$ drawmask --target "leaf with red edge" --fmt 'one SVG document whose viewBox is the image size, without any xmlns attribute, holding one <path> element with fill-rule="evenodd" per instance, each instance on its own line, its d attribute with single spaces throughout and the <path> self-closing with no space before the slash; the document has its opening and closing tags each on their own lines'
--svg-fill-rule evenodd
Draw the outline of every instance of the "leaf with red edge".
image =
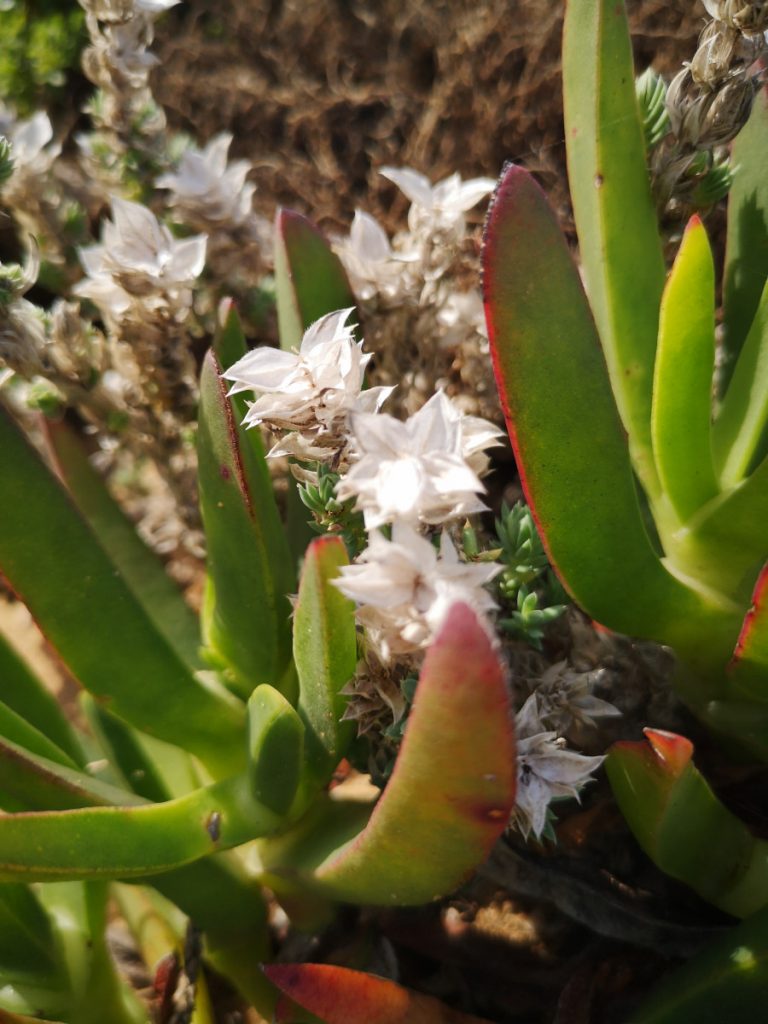
<svg viewBox="0 0 768 1024">
<path fill-rule="evenodd" d="M 541 189 L 527 171 L 510 165 L 501 180 L 488 221 L 484 251 L 484 283 L 486 311 L 495 372 L 523 486 L 552 564 L 575 601 L 592 617 L 614 630 L 667 642 L 690 661 L 726 662 L 738 624 L 706 595 L 693 590 L 666 570 L 649 541 L 639 507 L 625 433 L 620 423 L 603 354 L 580 278 L 556 219 Z"/>
<path fill-rule="evenodd" d="M 733 657 L 728 667 L 729 678 L 734 689 L 747 696 L 768 701 L 768 563 L 762 570 L 755 585 L 750 608 L 745 618 L 738 638 Z"/>
<path fill-rule="evenodd" d="M 692 762 L 693 744 L 683 736 L 645 728 L 645 741 L 621 741 L 611 748 L 606 763 L 606 771 L 619 807 L 640 845 L 661 870 L 692 887 L 704 898 L 734 916 L 747 916 L 768 903 L 768 842 L 753 837 L 744 824 L 719 801 Z"/>
<path fill-rule="evenodd" d="M 297 870 L 323 895 L 336 900 L 382 905 L 419 905 L 455 889 L 485 858 L 507 824 L 515 799 L 516 769 L 512 716 L 504 669 L 487 631 L 467 604 L 455 603 L 425 658 L 405 736 L 390 781 L 361 831 L 357 814 L 350 814 L 338 828 L 335 850 L 329 843 L 325 822 L 297 839 L 290 859 L 282 847 L 269 865 L 275 872 Z M 351 804 L 335 802 L 337 810 Z"/>
<path fill-rule="evenodd" d="M 280 344 L 283 349 L 298 348 L 303 334 L 309 325 L 329 312 L 354 306 L 356 301 L 343 266 L 318 228 L 305 217 L 292 210 L 282 209 L 277 212 L 275 227 L 275 273 Z"/>
<path fill-rule="evenodd" d="M 298 1024 L 309 1019 L 295 1007 L 296 1003 L 327 1024 L 485 1024 L 481 1019 L 452 1009 L 434 998 L 411 991 L 391 981 L 347 968 L 324 964 L 275 964 L 263 968 L 268 977 L 285 995 L 277 1004 L 275 1015 L 276 1024 Z"/>
</svg>

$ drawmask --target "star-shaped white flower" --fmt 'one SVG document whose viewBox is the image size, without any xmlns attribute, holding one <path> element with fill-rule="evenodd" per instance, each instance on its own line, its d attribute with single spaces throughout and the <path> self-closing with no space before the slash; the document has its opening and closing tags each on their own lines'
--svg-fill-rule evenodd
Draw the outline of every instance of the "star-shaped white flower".
<svg viewBox="0 0 768 1024">
<path fill-rule="evenodd" d="M 362 352 L 362 343 L 355 340 L 353 326 L 347 323 L 353 309 L 349 308 L 328 314 L 313 324 L 305 333 L 298 351 L 286 351 L 263 347 L 251 351 L 225 372 L 225 378 L 233 382 L 230 394 L 251 390 L 261 395 L 250 407 L 244 422 L 249 426 L 264 423 L 277 430 L 300 432 L 311 445 L 335 444 L 340 441 L 339 432 L 346 429 L 346 420 L 351 411 L 358 408 L 374 411 L 391 392 L 391 388 L 376 387 L 363 392 L 364 370 L 371 356 Z M 306 454 L 306 446 L 288 435 L 270 454 Z"/>
<path fill-rule="evenodd" d="M 199 235 L 184 239 L 175 239 L 164 225 L 160 224 L 152 212 L 142 205 L 115 197 L 112 201 L 113 221 L 104 221 L 101 243 L 80 249 L 79 256 L 88 277 L 74 288 L 77 293 L 90 298 L 104 310 L 115 313 L 130 305 L 130 296 L 147 296 L 155 292 L 183 293 L 201 272 L 205 263 L 206 236 Z"/>
<path fill-rule="evenodd" d="M 546 729 L 541 720 L 536 694 L 532 694 L 516 716 L 517 764 L 517 790 L 514 820 L 525 838 L 532 833 L 539 839 L 547 826 L 547 810 L 552 799 L 567 797 L 578 798 L 580 788 L 591 780 L 592 773 L 602 764 L 604 757 L 583 755 L 565 748 L 565 740 L 554 731 Z"/>
<path fill-rule="evenodd" d="M 358 619 L 368 630 L 368 638 L 383 660 L 387 662 L 392 654 L 412 652 L 427 646 L 440 627 L 450 607 L 457 601 L 464 601 L 481 614 L 496 607 L 491 595 L 483 587 L 501 571 L 501 566 L 494 563 L 463 563 L 447 533 L 442 533 L 439 554 L 433 544 L 407 523 L 397 521 L 392 530 L 392 539 L 388 540 L 378 531 L 371 534 L 369 545 L 356 563 L 340 568 L 341 575 L 334 583 L 340 591 L 359 604 Z"/>
<path fill-rule="evenodd" d="M 228 164 L 227 157 L 233 136 L 229 133 L 219 133 L 202 149 L 191 147 L 183 153 L 177 171 L 163 175 L 157 181 L 157 187 L 172 190 L 171 204 L 200 214 L 210 221 L 230 221 L 239 225 L 251 214 L 254 184 L 246 184 L 246 177 L 252 166 L 247 160 L 237 160 Z"/>
<path fill-rule="evenodd" d="M 344 265 L 355 293 L 361 300 L 366 301 L 378 293 L 390 300 L 398 295 L 403 279 L 403 260 L 395 254 L 385 231 L 375 218 L 361 210 L 357 210 L 348 236 L 337 241 L 334 247 Z"/>
<path fill-rule="evenodd" d="M 484 447 L 496 443 L 500 433 L 492 424 L 478 418 L 464 417 L 441 390 L 404 423 L 386 414 L 355 414 L 351 417 L 353 465 L 338 483 L 337 495 L 341 501 L 354 496 L 369 528 L 399 520 L 437 524 L 457 516 L 481 511 L 486 507 L 477 495 L 485 491 L 476 471 L 482 467 Z"/>
<path fill-rule="evenodd" d="M 463 181 L 458 172 L 450 175 L 433 186 L 427 177 L 410 168 L 382 167 L 380 173 L 398 187 L 412 203 L 408 219 L 410 230 L 416 230 L 425 223 L 436 229 L 451 231 L 463 229 L 465 212 L 472 208 L 495 188 L 496 182 L 490 178 L 482 177 Z"/>
<path fill-rule="evenodd" d="M 51 144 L 53 137 L 53 129 L 48 115 L 43 111 L 38 111 L 28 119 L 18 119 L 11 109 L 4 107 L 0 102 L 0 136 L 5 136 L 12 144 L 11 156 L 14 164 L 14 175 L 19 172 L 37 175 L 45 174 L 60 152 L 60 146 Z"/>
</svg>

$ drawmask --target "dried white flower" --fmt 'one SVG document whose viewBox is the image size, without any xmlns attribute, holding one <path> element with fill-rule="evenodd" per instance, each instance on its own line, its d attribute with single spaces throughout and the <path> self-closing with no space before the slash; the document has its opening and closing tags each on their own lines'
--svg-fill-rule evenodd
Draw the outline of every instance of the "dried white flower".
<svg viewBox="0 0 768 1024">
<path fill-rule="evenodd" d="M 88 277 L 74 288 L 75 293 L 91 298 L 105 313 L 118 316 L 130 305 L 132 296 L 147 299 L 158 293 L 170 296 L 182 307 L 188 306 L 191 300 L 189 288 L 204 267 L 207 237 L 199 235 L 184 239 L 175 239 L 164 225 L 160 224 L 152 212 L 140 204 L 117 198 L 112 198 L 112 221 L 104 222 L 101 243 L 81 249 L 79 257 Z"/>
<path fill-rule="evenodd" d="M 357 210 L 348 237 L 338 240 L 334 247 L 346 269 L 356 296 L 364 302 L 380 294 L 393 301 L 400 293 L 406 282 L 403 277 L 403 258 L 394 252 L 385 231 L 375 218 L 361 210 Z"/>
<path fill-rule="evenodd" d="M 517 791 L 514 821 L 526 839 L 532 831 L 536 838 L 540 838 L 547 826 L 547 810 L 552 799 L 567 797 L 578 798 L 580 788 L 591 780 L 591 775 L 602 763 L 605 757 L 583 755 L 565 748 L 565 740 L 554 731 L 546 730 L 540 716 L 536 695 L 532 693 L 516 717 L 517 759 Z"/>
<path fill-rule="evenodd" d="M 18 119 L 10 108 L 6 107 L 0 103 L 0 136 L 5 136 L 12 144 L 11 156 L 14 164 L 13 178 L 19 175 L 45 175 L 61 150 L 59 144 L 49 145 L 53 138 L 53 129 L 48 115 L 43 111 L 38 111 L 28 119 Z"/>
<path fill-rule="evenodd" d="M 620 710 L 610 703 L 594 696 L 590 690 L 602 670 L 595 672 L 575 672 L 565 660 L 550 666 L 536 683 L 535 693 L 540 721 L 545 726 L 556 730 L 560 733 L 566 732 L 576 723 L 593 726 L 596 718 L 621 716 Z"/>
<path fill-rule="evenodd" d="M 264 423 L 276 430 L 292 432 L 269 453 L 275 455 L 288 453 L 307 458 L 319 458 L 330 455 L 345 442 L 348 416 L 355 409 L 375 410 L 393 389 L 378 387 L 362 393 L 365 367 L 372 356 L 362 353 L 362 343 L 355 340 L 353 326 L 347 323 L 352 308 L 329 313 L 313 324 L 305 333 L 298 351 L 286 351 L 261 347 L 250 352 L 225 372 L 225 378 L 234 382 L 229 394 L 250 390 L 262 394 L 250 407 L 244 422 L 248 426 Z"/>
<path fill-rule="evenodd" d="M 252 164 L 244 159 L 227 163 L 228 153 L 233 137 L 230 133 L 219 133 L 202 149 L 191 147 L 184 152 L 176 172 L 163 175 L 156 181 L 157 187 L 172 190 L 171 204 L 211 221 L 227 221 L 240 225 L 251 213 L 255 185 L 245 183 Z"/>
<path fill-rule="evenodd" d="M 353 456 L 357 459 L 338 484 L 337 495 L 341 501 L 356 496 L 358 509 L 363 510 L 368 528 L 398 520 L 441 523 L 450 518 L 484 510 L 486 506 L 477 496 L 485 490 L 476 471 L 482 467 L 484 447 L 497 442 L 500 432 L 495 426 L 479 418 L 463 417 L 441 390 L 413 415 L 403 422 L 385 414 L 355 414 L 351 418 Z"/>
<path fill-rule="evenodd" d="M 442 533 L 439 554 L 433 544 L 407 523 L 397 521 L 392 528 L 392 540 L 387 540 L 378 530 L 371 535 L 369 545 L 355 564 L 342 567 L 340 577 L 334 583 L 342 593 L 359 604 L 358 620 L 367 627 L 369 641 L 385 663 L 392 655 L 412 652 L 427 646 L 439 628 L 451 605 L 462 600 L 480 613 L 494 609 L 495 603 L 484 586 L 503 568 L 495 563 L 463 563 L 447 533 Z"/>
<path fill-rule="evenodd" d="M 464 213 L 473 207 L 494 189 L 496 182 L 492 179 L 483 177 L 463 181 L 458 173 L 454 173 L 433 186 L 427 177 L 409 168 L 382 167 L 380 173 L 398 187 L 412 203 L 408 218 L 409 226 L 414 232 L 425 224 L 433 229 L 451 232 L 464 230 Z"/>
</svg>

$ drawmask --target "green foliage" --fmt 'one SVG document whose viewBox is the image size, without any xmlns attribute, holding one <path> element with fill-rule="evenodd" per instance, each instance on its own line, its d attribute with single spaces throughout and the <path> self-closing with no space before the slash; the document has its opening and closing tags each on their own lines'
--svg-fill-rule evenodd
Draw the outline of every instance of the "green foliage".
<svg viewBox="0 0 768 1024">
<path fill-rule="evenodd" d="M 41 105 L 56 101 L 67 81 L 67 74 L 79 67 L 80 55 L 86 41 L 84 12 L 79 6 L 59 0 L 35 0 L 31 3 L 11 0 L 11 5 L 5 4 L 0 19 L 0 96 L 12 101 L 22 117 L 28 115 Z"/>
<path fill-rule="evenodd" d="M 662 77 L 650 67 L 636 79 L 635 86 L 642 124 L 646 147 L 649 151 L 659 143 L 670 130 L 670 122 L 666 107 L 666 85 Z"/>
<path fill-rule="evenodd" d="M 359 554 L 366 545 L 366 533 L 362 514 L 354 510 L 355 500 L 351 499 L 341 502 L 336 498 L 335 489 L 339 479 L 339 474 L 323 464 L 317 464 L 317 483 L 299 484 L 297 488 L 299 499 L 309 509 L 313 516 L 310 526 L 320 534 L 333 533 L 340 535 L 344 541 L 351 559 Z"/>
<path fill-rule="evenodd" d="M 658 143 L 666 129 L 662 84 L 649 73 L 638 83 L 639 110 L 627 87 L 632 68 L 624 6 L 609 0 L 570 0 L 566 17 L 563 72 L 569 174 L 587 294 L 538 185 L 516 166 L 505 171 L 486 229 L 485 292 L 498 381 L 524 489 L 549 556 L 567 590 L 586 612 L 611 629 L 671 645 L 677 656 L 676 686 L 698 717 L 742 754 L 768 760 L 768 617 L 765 524 L 768 520 L 768 405 L 766 401 L 766 237 L 765 169 L 768 118 L 762 96 L 734 156 L 738 164 L 730 197 L 725 297 L 726 368 L 715 400 L 715 269 L 707 234 L 698 216 L 688 226 L 665 284 L 642 149 Z M 659 867 L 731 915 L 753 915 L 768 903 L 767 847 L 716 796 L 692 762 L 692 745 L 682 737 L 647 729 L 647 743 L 618 743 L 608 756 L 607 771 L 617 802 L 641 846 Z M 739 971 L 723 945 L 660 992 L 636 1020 L 708 1019 L 709 1008 L 739 1001 Z M 720 198 L 731 184 L 731 170 L 702 153 L 697 203 Z M 538 602 L 522 583 L 513 629 L 537 628 Z M 760 990 L 761 958 L 746 950 L 743 983 L 746 995 Z M 518 536 L 502 541 L 506 561 L 517 565 Z M 644 523 L 651 517 L 654 545 Z"/>
</svg>

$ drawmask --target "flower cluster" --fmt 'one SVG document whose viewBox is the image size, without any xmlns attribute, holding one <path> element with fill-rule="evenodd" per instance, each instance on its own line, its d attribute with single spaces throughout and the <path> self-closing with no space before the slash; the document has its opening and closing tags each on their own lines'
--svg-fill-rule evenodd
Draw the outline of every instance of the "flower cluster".
<svg viewBox="0 0 768 1024">
<path fill-rule="evenodd" d="M 344 690 L 348 702 L 345 718 L 352 719 L 372 743 L 371 770 L 377 779 L 387 778 L 387 746 L 399 740 L 423 654 L 440 628 L 450 607 L 459 600 L 473 608 L 493 635 L 492 619 L 499 609 L 489 585 L 510 568 L 494 560 L 494 551 L 471 551 L 459 540 L 458 524 L 484 510 L 482 477 L 488 470 L 487 448 L 499 443 L 501 431 L 484 419 L 466 415 L 440 390 L 404 420 L 378 410 L 392 388 L 364 388 L 364 373 L 372 358 L 356 340 L 348 309 L 328 314 L 305 331 L 299 350 L 290 352 L 261 348 L 250 352 L 225 373 L 233 392 L 254 391 L 245 422 L 249 427 L 266 426 L 278 437 L 269 455 L 290 455 L 300 463 L 293 470 L 300 480 L 311 480 L 305 500 L 321 529 L 333 528 L 333 511 L 344 510 L 344 536 L 349 536 L 349 516 L 361 517 L 357 534 L 363 539 L 351 564 L 342 567 L 334 585 L 355 603 L 362 636 L 362 659 L 355 678 Z M 589 724 L 595 716 L 615 714 L 615 708 L 590 694 L 591 677 L 570 671 L 563 662 L 542 675 L 539 688 L 519 712 L 519 802 L 514 820 L 525 836 L 546 834 L 551 800 L 576 794 L 603 760 L 566 749 L 563 733 L 575 722 Z M 451 230 L 461 211 L 456 208 L 479 193 L 479 186 L 462 193 L 456 177 L 434 198 L 433 211 L 443 230 Z M 509 513 L 502 553 L 518 563 L 532 548 L 533 538 L 525 536 L 520 513 Z M 370 223 L 358 217 L 358 230 L 377 234 Z M 534 575 L 545 570 L 537 561 Z"/>
<path fill-rule="evenodd" d="M 274 456 L 288 454 L 307 461 L 339 463 L 348 442 L 349 418 L 353 411 L 376 411 L 393 389 L 379 387 L 363 391 L 364 372 L 371 356 L 362 352 L 362 342 L 355 341 L 354 328 L 348 321 L 352 308 L 329 313 L 305 331 L 299 350 L 290 352 L 268 348 L 254 349 L 232 366 L 224 376 L 233 383 L 230 394 L 251 390 L 262 396 L 251 404 L 245 421 L 248 426 L 263 424 L 281 437 L 270 453 Z"/>
<path fill-rule="evenodd" d="M 368 213 L 357 210 L 349 235 L 334 244 L 348 274 L 366 325 L 366 333 L 377 354 L 372 381 L 383 384 L 405 383 L 392 402 L 401 412 L 412 413 L 440 388 L 461 394 L 465 410 L 500 420 L 495 388 L 492 382 L 482 303 L 475 285 L 477 278 L 476 248 L 467 234 L 466 214 L 491 192 L 495 183 L 487 177 L 463 181 L 457 173 L 434 185 L 424 176 L 409 168 L 384 168 L 380 173 L 399 188 L 410 201 L 407 230 L 399 232 L 391 241 L 382 226 Z"/>
</svg>

